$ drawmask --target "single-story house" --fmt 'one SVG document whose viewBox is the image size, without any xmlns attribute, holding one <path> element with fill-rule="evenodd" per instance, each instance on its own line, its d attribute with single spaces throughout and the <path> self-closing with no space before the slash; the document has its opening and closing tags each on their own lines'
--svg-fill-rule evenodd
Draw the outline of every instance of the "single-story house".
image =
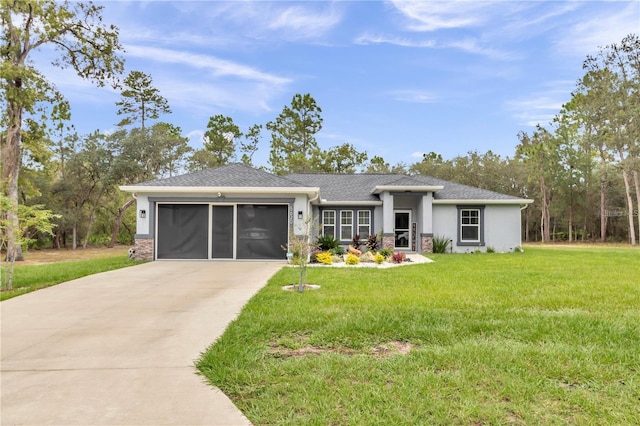
<svg viewBox="0 0 640 426">
<path fill-rule="evenodd" d="M 132 192 L 137 199 L 137 232 L 135 238 L 136 257 L 146 259 L 285 259 L 289 235 L 332 235 L 346 247 L 357 234 L 364 241 L 371 234 L 382 235 L 382 246 L 401 251 L 430 253 L 434 236 L 449 238 L 452 252 L 486 251 L 490 247 L 497 251 L 512 251 L 521 244 L 521 211 L 533 201 L 429 177 L 392 174 L 328 174 L 316 173 L 279 176 L 238 163 L 191 173 L 122 187 L 123 191 Z"/>
</svg>

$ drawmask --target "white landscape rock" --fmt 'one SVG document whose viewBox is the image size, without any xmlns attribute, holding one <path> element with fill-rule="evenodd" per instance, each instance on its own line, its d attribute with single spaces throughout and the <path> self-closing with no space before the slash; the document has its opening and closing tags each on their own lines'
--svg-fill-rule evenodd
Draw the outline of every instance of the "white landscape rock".
<svg viewBox="0 0 640 426">
<path fill-rule="evenodd" d="M 389 260 L 379 264 L 372 262 L 368 262 L 366 263 L 362 262 L 356 265 L 349 265 L 344 262 L 336 263 L 332 263 L 331 265 L 327 265 L 320 263 L 311 263 L 307 265 L 310 267 L 337 267 L 360 268 L 364 267 L 383 268 L 387 268 L 413 265 L 423 263 L 430 263 L 434 261 L 422 255 L 418 254 L 407 254 L 406 257 L 407 261 L 400 263 L 395 263 Z"/>
</svg>

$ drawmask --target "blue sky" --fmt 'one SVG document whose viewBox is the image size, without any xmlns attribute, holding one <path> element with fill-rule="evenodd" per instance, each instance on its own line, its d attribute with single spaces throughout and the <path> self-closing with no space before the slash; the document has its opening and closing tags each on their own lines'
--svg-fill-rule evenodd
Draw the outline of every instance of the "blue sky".
<svg viewBox="0 0 640 426">
<path fill-rule="evenodd" d="M 125 49 L 126 71 L 138 70 L 151 75 L 155 86 L 168 100 L 173 113 L 160 119 L 180 126 L 194 148 L 200 148 L 209 117 L 219 114 L 231 117 L 243 129 L 275 119 L 296 93 L 311 93 L 323 111 L 324 124 L 317 138 L 322 149 L 349 142 L 370 156 L 382 156 L 389 164 L 418 162 L 423 152 L 435 151 L 447 159 L 475 150 L 513 156 L 519 130 L 530 131 L 536 123 L 547 124 L 569 98 L 577 80 L 583 75 L 582 61 L 601 46 L 620 41 L 626 34 L 640 32 L 640 1 L 500 1 L 307 1 L 303 2 L 195 1 L 121 1 L 95 2 L 104 6 L 104 21 L 119 26 L 121 43 Z M 110 88 L 96 88 L 65 71 L 46 68 L 45 73 L 71 101 L 74 125 L 82 135 L 97 129 L 108 131 L 115 129 L 118 93 Z M 267 165 L 270 136 L 265 132 L 253 163 Z"/>
</svg>

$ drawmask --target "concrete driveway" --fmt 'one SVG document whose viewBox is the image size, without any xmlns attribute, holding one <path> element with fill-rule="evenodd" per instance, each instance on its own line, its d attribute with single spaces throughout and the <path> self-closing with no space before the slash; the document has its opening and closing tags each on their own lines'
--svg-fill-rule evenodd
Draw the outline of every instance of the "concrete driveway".
<svg viewBox="0 0 640 426">
<path fill-rule="evenodd" d="M 222 392 L 205 383 L 204 378 L 196 374 L 194 362 L 205 349 L 219 337 L 245 304 L 285 262 L 223 262 L 164 261 L 154 262 L 86 277 L 15 298 L 0 303 L 1 335 L 1 425 L 26 424 L 95 425 L 247 425 L 248 421 Z"/>
</svg>

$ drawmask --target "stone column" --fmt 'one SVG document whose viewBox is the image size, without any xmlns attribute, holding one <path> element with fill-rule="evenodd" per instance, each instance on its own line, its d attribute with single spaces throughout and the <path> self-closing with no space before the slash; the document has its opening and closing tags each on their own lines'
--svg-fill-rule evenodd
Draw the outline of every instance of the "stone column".
<svg viewBox="0 0 640 426">
<path fill-rule="evenodd" d="M 134 246 L 135 250 L 135 260 L 142 260 L 153 261 L 153 254 L 154 238 L 136 238 Z"/>
<path fill-rule="evenodd" d="M 424 253 L 433 253 L 433 234 L 426 233 L 422 233 L 421 235 L 420 233 L 421 245 L 421 252 Z"/>
<path fill-rule="evenodd" d="M 385 233 L 382 238 L 382 248 L 387 248 L 394 249 L 395 245 L 395 236 L 393 233 L 389 234 Z"/>
</svg>

